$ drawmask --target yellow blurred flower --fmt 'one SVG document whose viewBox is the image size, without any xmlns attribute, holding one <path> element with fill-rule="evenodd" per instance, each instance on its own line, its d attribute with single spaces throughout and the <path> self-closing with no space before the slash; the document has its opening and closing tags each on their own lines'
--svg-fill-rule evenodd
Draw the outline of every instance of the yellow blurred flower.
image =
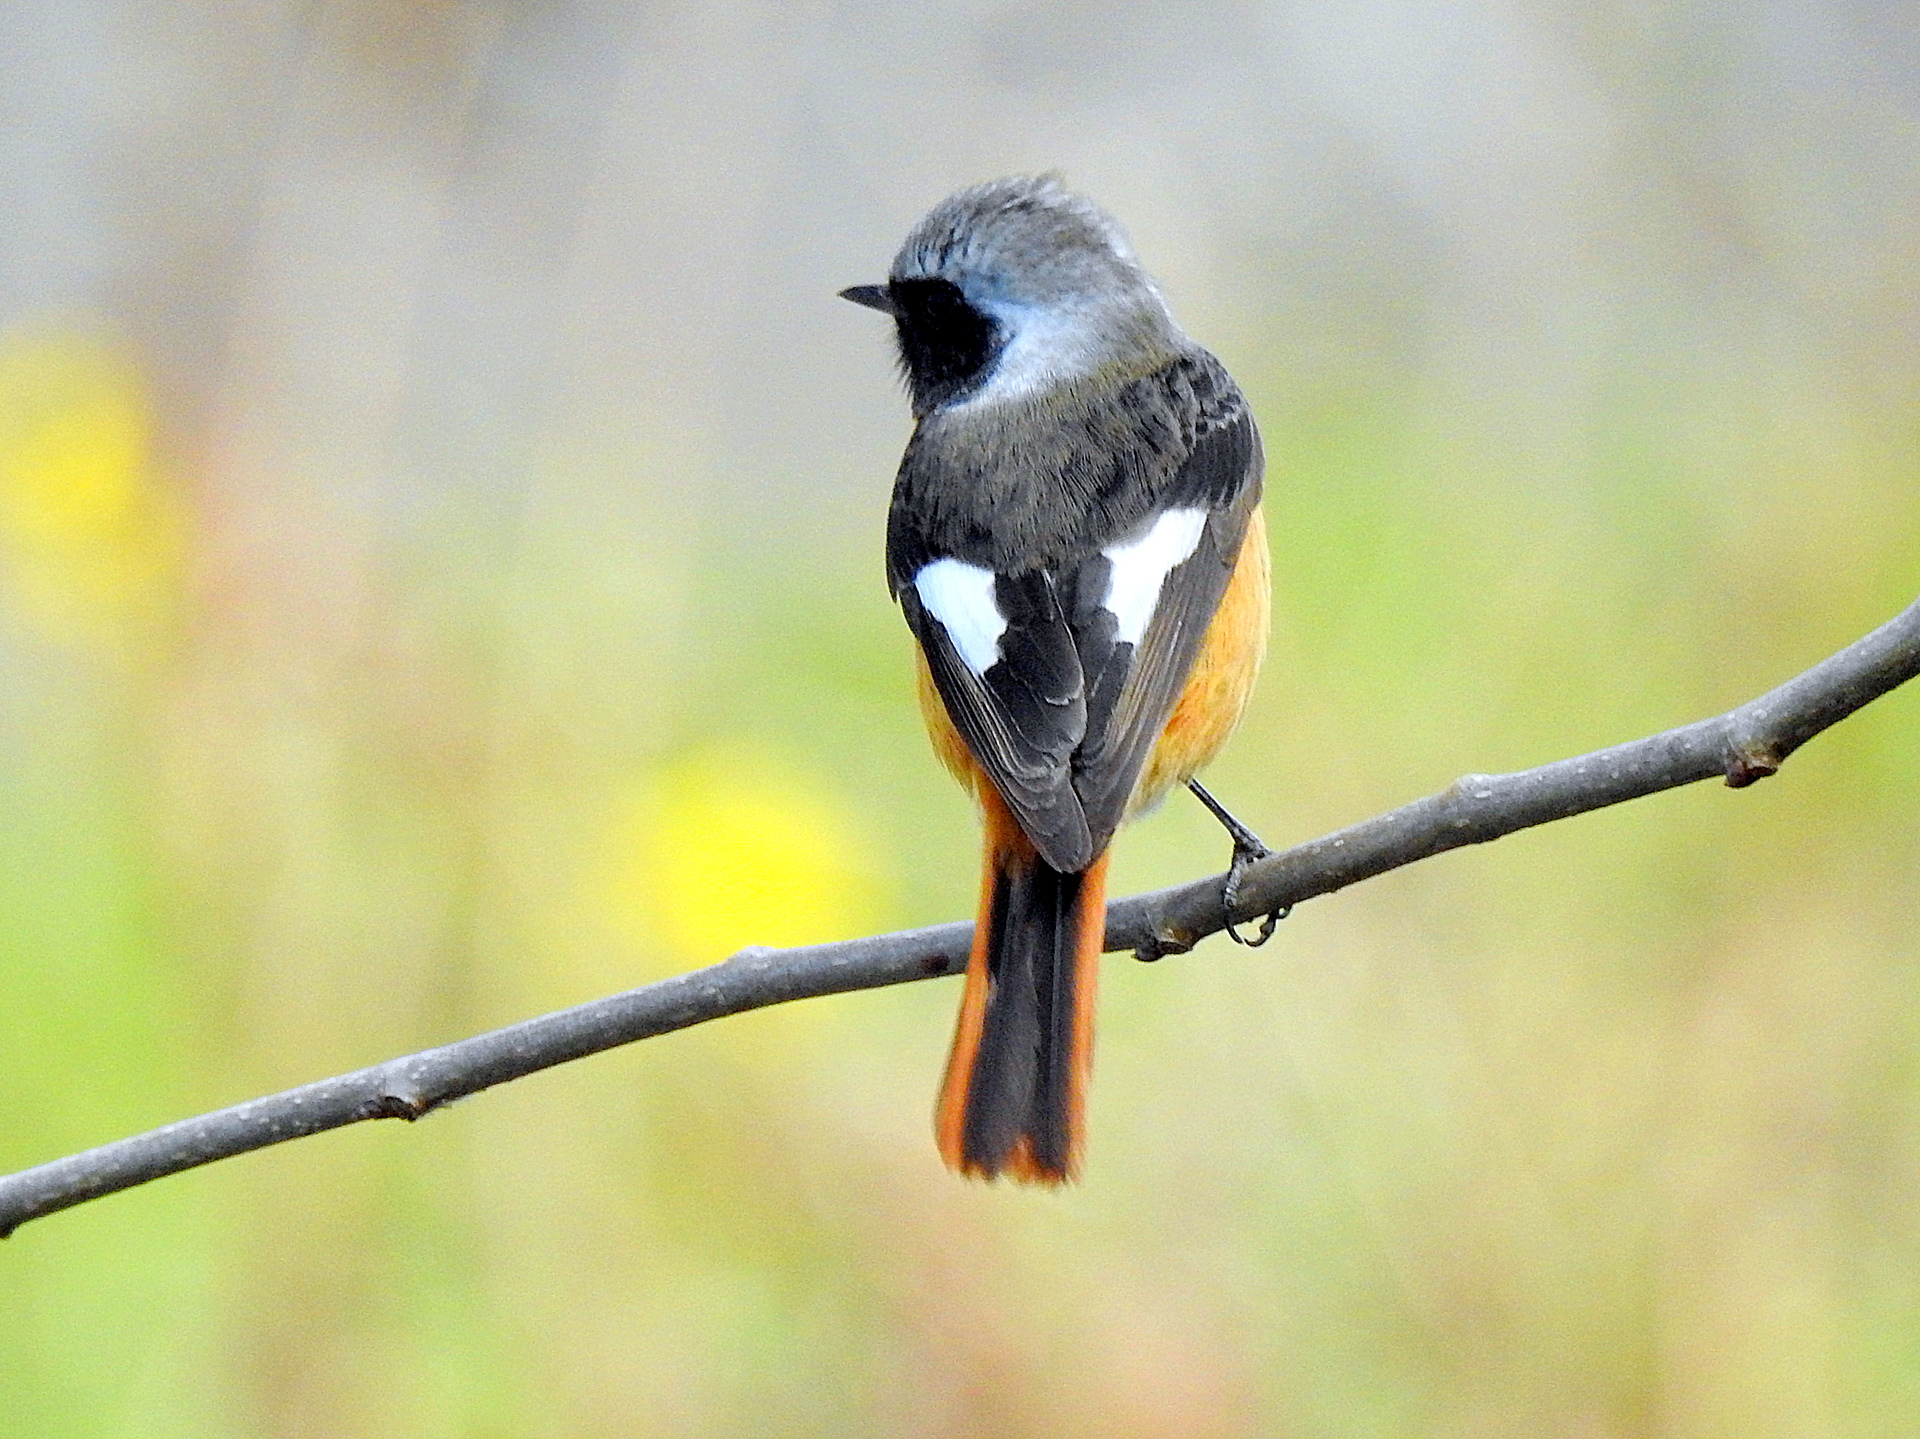
<svg viewBox="0 0 1920 1439">
<path fill-rule="evenodd" d="M 672 762 L 643 782 L 615 821 L 608 900 L 616 925 L 643 947 L 661 955 L 663 973 L 718 959 L 749 945 L 791 946 L 851 937 L 866 932 L 877 914 L 875 875 L 849 809 L 826 784 L 769 752 L 730 747 L 699 751 Z"/>
<path fill-rule="evenodd" d="M 144 380 L 128 354 L 95 336 L 76 331 L 18 329 L 0 336 L 0 537 L 9 605 L 45 632 L 65 642 L 120 644 L 171 595 L 178 566 L 180 519 L 174 496 L 153 474 L 151 405 Z"/>
</svg>

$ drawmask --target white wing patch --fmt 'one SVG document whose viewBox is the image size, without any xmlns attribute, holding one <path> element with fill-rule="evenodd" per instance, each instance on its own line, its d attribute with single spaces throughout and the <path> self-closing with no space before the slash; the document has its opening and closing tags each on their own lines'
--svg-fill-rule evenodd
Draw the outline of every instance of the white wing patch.
<svg viewBox="0 0 1920 1439">
<path fill-rule="evenodd" d="M 1105 547 L 1102 552 L 1110 563 L 1110 578 L 1103 607 L 1116 616 L 1118 640 L 1138 646 L 1155 610 L 1166 575 L 1194 554 L 1208 517 L 1206 509 L 1180 508 L 1164 511 L 1143 535 L 1130 541 Z"/>
<path fill-rule="evenodd" d="M 943 625 L 962 660 L 975 675 L 981 675 L 1001 658 L 999 642 L 1008 624 L 994 601 L 994 572 L 949 557 L 930 562 L 915 575 L 913 583 L 926 610 Z"/>
</svg>

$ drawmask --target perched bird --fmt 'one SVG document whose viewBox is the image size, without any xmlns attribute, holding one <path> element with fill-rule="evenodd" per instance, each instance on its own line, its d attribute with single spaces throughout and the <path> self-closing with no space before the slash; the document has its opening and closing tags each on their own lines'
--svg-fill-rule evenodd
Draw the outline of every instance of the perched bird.
<svg viewBox="0 0 1920 1439">
<path fill-rule="evenodd" d="M 843 297 L 892 316 L 916 426 L 898 471 L 887 528 L 887 580 L 919 645 L 920 704 L 937 755 L 981 806 L 985 835 L 984 876 L 961 1013 L 937 1112 L 937 1142 L 948 1165 L 965 1174 L 1055 1184 L 1079 1175 L 1109 843 L 1118 825 L 1192 777 L 1222 746 L 1242 714 L 1265 650 L 1270 566 L 1261 511 L 1263 451 L 1247 402 L 1219 362 L 1182 332 L 1115 221 L 1049 176 L 1007 178 L 964 190 L 939 203 L 909 234 L 883 285 L 853 286 Z M 1236 862 L 1259 842 L 1237 830 Z"/>
</svg>

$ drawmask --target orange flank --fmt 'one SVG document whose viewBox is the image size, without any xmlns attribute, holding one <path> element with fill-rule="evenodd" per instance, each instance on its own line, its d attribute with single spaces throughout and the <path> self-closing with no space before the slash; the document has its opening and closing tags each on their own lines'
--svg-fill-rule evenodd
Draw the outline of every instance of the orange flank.
<svg viewBox="0 0 1920 1439">
<path fill-rule="evenodd" d="M 1128 809 L 1129 817 L 1153 806 L 1173 787 L 1187 783 L 1217 755 L 1234 732 L 1250 698 L 1265 654 L 1269 626 L 1270 560 L 1262 510 L 1252 510 L 1238 560 L 1185 686 L 1135 787 Z"/>
</svg>

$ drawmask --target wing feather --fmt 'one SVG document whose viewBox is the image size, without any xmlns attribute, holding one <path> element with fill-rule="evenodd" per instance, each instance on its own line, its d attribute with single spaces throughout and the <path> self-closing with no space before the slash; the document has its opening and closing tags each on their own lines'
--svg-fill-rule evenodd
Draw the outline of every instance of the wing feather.
<svg viewBox="0 0 1920 1439">
<path fill-rule="evenodd" d="M 967 664 L 944 624 L 921 601 L 916 589 L 902 590 L 903 609 L 927 659 L 929 670 L 954 724 L 1035 845 L 1054 868 L 1064 871 L 1082 870 L 1097 855 L 1073 781 L 1073 755 L 1085 734 L 1086 708 L 1080 659 L 1047 575 L 1037 571 L 1022 577 L 996 576 L 995 595 L 1006 623 L 999 640 L 1000 658 L 978 673 Z"/>
<path fill-rule="evenodd" d="M 1083 870 L 1106 846 L 1183 689 L 1236 562 L 1250 515 L 1260 500 L 1263 463 L 1257 430 L 1237 390 L 1211 357 L 1200 356 L 1171 370 L 1161 400 L 1182 415 L 1160 469 L 1128 481 L 1132 499 L 1087 495 L 1096 512 L 1124 511 L 1128 533 L 1090 531 L 1068 510 L 1051 520 L 1041 558 L 1021 563 L 1005 539 L 1020 528 L 1002 507 L 1031 491 L 999 492 L 991 478 L 973 481 L 965 455 L 908 448 L 889 521 L 889 578 L 954 725 L 1046 862 L 1063 872 Z M 918 583 L 917 578 L 950 561 L 972 571 L 963 586 Z M 959 637 L 928 604 L 964 590 L 975 610 L 951 615 Z M 1066 474 L 1026 482 L 1075 489 Z M 992 573 L 991 613 L 981 609 L 987 573 Z M 982 507 L 954 518 L 967 494 Z"/>
<path fill-rule="evenodd" d="M 1250 514 L 1260 498 L 1261 459 L 1258 436 L 1245 415 L 1236 424 L 1201 438 L 1182 473 L 1194 493 L 1225 496 L 1227 503 L 1211 507 L 1192 553 L 1165 573 L 1150 617 L 1138 644 L 1114 643 L 1101 666 L 1088 666 L 1089 711 L 1086 735 L 1074 758 L 1075 783 L 1091 832 L 1100 843 L 1120 824 L 1141 771 L 1181 694 L 1238 558 Z M 1100 606 L 1083 621 L 1096 650 L 1115 623 L 1110 611 Z M 1238 471 L 1237 486 L 1226 478 Z"/>
</svg>

